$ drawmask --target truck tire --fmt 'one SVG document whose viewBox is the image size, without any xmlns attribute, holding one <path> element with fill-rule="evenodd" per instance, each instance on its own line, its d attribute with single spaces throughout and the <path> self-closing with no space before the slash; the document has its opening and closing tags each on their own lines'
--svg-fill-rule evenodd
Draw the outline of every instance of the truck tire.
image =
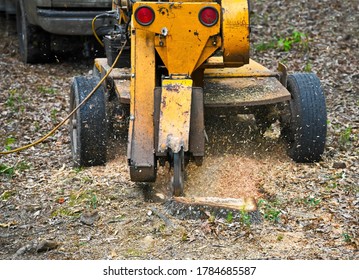
<svg viewBox="0 0 359 280">
<path fill-rule="evenodd" d="M 28 22 L 27 15 L 24 4 L 24 0 L 17 1 L 16 11 L 17 29 L 19 44 L 19 49 L 21 60 L 25 63 L 39 63 L 49 61 L 51 53 L 50 34 L 43 30 L 39 27 L 31 24 Z"/>
<path fill-rule="evenodd" d="M 103 86 L 100 87 L 89 100 L 81 107 L 74 114 L 70 120 L 70 129 L 71 147 L 74 164 L 74 167 L 103 165 L 106 163 L 107 145 L 107 125 L 105 95 L 105 91 Z M 79 76 L 74 78 L 71 88 L 70 95 L 70 109 L 71 111 L 79 105 L 89 94 L 93 90 L 100 80 L 99 78 L 95 77 L 87 78 L 83 76 Z"/>
<path fill-rule="evenodd" d="M 288 143 L 288 154 L 295 162 L 302 163 L 307 163 L 319 161 L 324 151 L 326 139 L 327 125 L 327 117 L 325 99 L 320 82 L 316 75 L 312 73 L 296 73 L 288 76 L 288 82 L 287 87 L 292 97 L 289 104 L 290 112 L 290 117 L 288 123 L 284 125 L 282 132 Z"/>
</svg>

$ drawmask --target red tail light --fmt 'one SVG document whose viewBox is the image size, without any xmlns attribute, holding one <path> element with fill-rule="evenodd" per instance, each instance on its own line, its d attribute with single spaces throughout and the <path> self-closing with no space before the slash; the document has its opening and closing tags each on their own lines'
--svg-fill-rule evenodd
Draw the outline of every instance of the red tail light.
<svg viewBox="0 0 359 280">
<path fill-rule="evenodd" d="M 136 20 L 140 25 L 147 26 L 149 25 L 154 21 L 155 17 L 154 11 L 150 7 L 146 6 L 142 6 L 138 8 L 135 13 L 135 18 Z"/>
<path fill-rule="evenodd" d="M 216 24 L 218 21 L 219 16 L 217 11 L 215 8 L 211 7 L 204 7 L 199 13 L 199 19 L 202 24 L 206 26 L 210 27 Z"/>
</svg>

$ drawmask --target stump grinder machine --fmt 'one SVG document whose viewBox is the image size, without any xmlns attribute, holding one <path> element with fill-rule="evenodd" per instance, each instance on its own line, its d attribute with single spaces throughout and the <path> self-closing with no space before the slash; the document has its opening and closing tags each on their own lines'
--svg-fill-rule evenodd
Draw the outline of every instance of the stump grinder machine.
<svg viewBox="0 0 359 280">
<path fill-rule="evenodd" d="M 171 183 L 172 195 L 176 197 L 183 195 L 185 166 L 188 158 L 200 166 L 205 155 L 205 129 L 204 120 L 207 112 L 213 113 L 254 114 L 259 128 L 264 129 L 277 120 L 281 123 L 281 133 L 288 143 L 288 154 L 295 162 L 311 162 L 319 160 L 324 150 L 326 134 L 326 114 L 325 99 L 318 79 L 314 73 L 298 73 L 287 75 L 287 68 L 279 63 L 277 70 L 273 71 L 250 59 L 250 33 L 249 4 L 247 0 L 216 0 L 152 1 L 114 0 L 113 10 L 102 16 L 113 17 L 113 30 L 100 39 L 105 48 L 106 58 L 96 58 L 92 77 L 79 76 L 74 78 L 71 90 L 71 105 L 72 109 L 82 102 L 92 91 L 93 95 L 74 115 L 71 121 L 71 138 L 73 159 L 77 166 L 100 165 L 106 163 L 106 151 L 111 131 L 110 126 L 116 119 L 113 115 L 127 113 L 128 127 L 128 141 L 127 156 L 131 181 L 139 182 L 155 182 L 158 167 L 169 163 L 173 172 Z"/>
</svg>

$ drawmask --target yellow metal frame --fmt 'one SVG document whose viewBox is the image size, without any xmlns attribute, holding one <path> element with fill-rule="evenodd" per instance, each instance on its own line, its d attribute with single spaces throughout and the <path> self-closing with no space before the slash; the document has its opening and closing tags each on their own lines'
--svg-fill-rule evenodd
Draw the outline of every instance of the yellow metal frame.
<svg viewBox="0 0 359 280">
<path fill-rule="evenodd" d="M 142 30 L 156 34 L 155 41 L 155 48 L 166 66 L 170 75 L 172 74 L 191 75 L 196 68 L 197 68 L 221 46 L 220 28 L 221 16 L 221 9 L 220 5 L 214 2 L 174 2 L 170 3 L 166 2 L 136 2 L 133 6 L 133 12 L 142 6 L 147 6 L 153 9 L 155 13 L 155 20 L 148 26 L 142 26 L 133 18 L 133 27 L 137 30 Z M 218 11 L 219 19 L 216 24 L 210 27 L 204 26 L 199 20 L 199 11 L 205 7 L 212 7 Z"/>
<path fill-rule="evenodd" d="M 222 21 L 223 47 L 223 62 L 226 67 L 236 67 L 241 66 L 249 62 L 249 50 L 250 44 L 249 37 L 250 33 L 249 26 L 249 9 L 248 0 L 221 0 L 222 5 L 223 15 Z"/>
<path fill-rule="evenodd" d="M 128 158 L 130 159 L 130 165 L 136 166 L 140 168 L 152 168 L 156 165 L 153 152 L 154 148 L 154 137 L 153 114 L 154 102 L 153 93 L 155 86 L 155 63 L 154 34 L 141 30 L 136 30 L 131 39 L 132 48 L 131 49 L 131 62 L 132 60 L 131 75 L 130 116 L 129 133 Z"/>
</svg>

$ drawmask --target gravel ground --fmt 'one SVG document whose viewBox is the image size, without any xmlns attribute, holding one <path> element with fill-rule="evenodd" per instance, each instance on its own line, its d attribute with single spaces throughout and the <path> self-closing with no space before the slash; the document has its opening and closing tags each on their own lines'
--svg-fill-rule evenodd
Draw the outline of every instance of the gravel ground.
<svg viewBox="0 0 359 280">
<path fill-rule="evenodd" d="M 283 61 L 291 72 L 312 70 L 320 78 L 327 99 L 328 121 L 328 135 L 326 149 L 322 162 L 312 164 L 295 164 L 285 154 L 285 147 L 278 137 L 275 126 L 261 138 L 252 117 L 214 118 L 205 122 L 209 138 L 204 165 L 199 168 L 189 165 L 187 195 L 209 194 L 214 190 L 225 197 L 229 192 L 255 197 L 259 206 L 258 212 L 215 215 L 204 208 L 196 219 L 183 219 L 173 211 L 177 206 L 170 203 L 153 202 L 148 197 L 149 185 L 130 183 L 126 161 L 125 141 L 118 143 L 117 156 L 105 166 L 82 169 L 72 167 L 68 130 L 64 126 L 44 143 L 20 153 L 0 157 L 0 259 L 358 259 L 359 155 L 359 102 L 358 93 L 359 5 L 357 1 L 255 1 L 252 5 L 252 58 L 271 68 L 276 67 L 276 61 Z M 50 64 L 26 65 L 20 62 L 14 20 L 1 16 L 0 21 L 0 143 L 4 149 L 18 147 L 38 139 L 65 117 L 69 107 L 69 91 L 72 78 L 77 75 L 89 75 L 93 60 L 67 53 Z M 161 190 L 168 180 L 168 170 L 159 170 L 160 181 L 150 188 Z"/>
</svg>

